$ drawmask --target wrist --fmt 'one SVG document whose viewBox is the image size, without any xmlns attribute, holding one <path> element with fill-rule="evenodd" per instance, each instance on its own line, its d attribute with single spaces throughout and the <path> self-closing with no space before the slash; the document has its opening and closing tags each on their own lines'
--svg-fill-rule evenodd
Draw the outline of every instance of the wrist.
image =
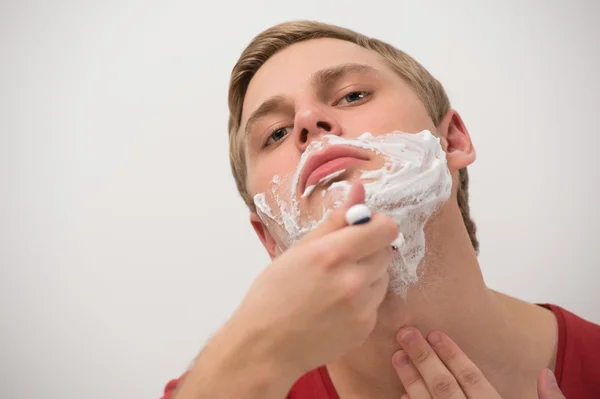
<svg viewBox="0 0 600 399">
<path fill-rule="evenodd" d="M 292 359 L 286 359 L 285 338 L 280 335 L 281 330 L 273 328 L 261 327 L 255 323 L 232 319 L 223 328 L 220 335 L 214 343 L 222 349 L 224 362 L 240 372 L 250 376 L 260 385 L 270 384 L 287 386 L 287 391 L 297 379 L 301 377 L 302 372 Z"/>
<path fill-rule="evenodd" d="M 182 395 L 176 398 L 206 398 L 226 398 L 235 397 L 281 399 L 287 395 L 293 384 L 301 375 L 293 370 L 293 365 L 286 365 L 278 355 L 267 332 L 263 332 L 244 326 L 236 328 L 230 320 L 210 341 L 198 357 L 193 368 L 184 382 L 182 389 L 194 392 L 194 396 Z"/>
</svg>

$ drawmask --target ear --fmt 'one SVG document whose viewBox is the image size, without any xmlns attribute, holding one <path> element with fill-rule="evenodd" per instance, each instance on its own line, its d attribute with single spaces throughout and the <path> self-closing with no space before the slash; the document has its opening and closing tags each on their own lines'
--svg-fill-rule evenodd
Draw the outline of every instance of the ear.
<svg viewBox="0 0 600 399">
<path fill-rule="evenodd" d="M 279 250 L 276 242 L 271 234 L 265 225 L 260 219 L 258 215 L 254 212 L 250 212 L 250 222 L 261 242 L 271 258 L 272 260 L 279 254 Z"/>
<path fill-rule="evenodd" d="M 439 123 L 437 129 L 446 151 L 448 166 L 452 172 L 466 167 L 474 162 L 476 157 L 476 153 L 469 134 L 460 116 L 457 111 L 450 109 Z"/>
</svg>

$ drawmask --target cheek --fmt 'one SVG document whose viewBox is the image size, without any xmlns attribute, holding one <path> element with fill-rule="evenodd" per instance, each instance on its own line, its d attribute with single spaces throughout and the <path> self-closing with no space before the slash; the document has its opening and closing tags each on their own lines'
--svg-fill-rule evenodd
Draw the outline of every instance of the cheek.
<svg viewBox="0 0 600 399">
<path fill-rule="evenodd" d="M 256 161 L 249 165 L 248 182 L 249 189 L 252 194 L 268 192 L 272 189 L 274 176 L 285 177 L 294 173 L 299 160 L 284 151 L 280 151 L 279 147 L 276 151 Z"/>
<path fill-rule="evenodd" d="M 397 130 L 410 133 L 417 133 L 426 129 L 435 134 L 435 127 L 431 119 L 428 115 L 423 105 L 419 102 L 409 101 L 404 100 L 402 101 L 391 99 L 374 103 L 363 112 L 355 116 L 351 122 L 353 126 L 352 131 L 359 135 L 367 131 L 376 135 L 381 134 L 385 134 Z"/>
</svg>

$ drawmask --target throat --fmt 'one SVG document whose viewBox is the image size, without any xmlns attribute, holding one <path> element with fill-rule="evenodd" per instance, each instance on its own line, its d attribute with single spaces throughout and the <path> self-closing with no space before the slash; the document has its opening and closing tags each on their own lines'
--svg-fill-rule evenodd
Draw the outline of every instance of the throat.
<svg viewBox="0 0 600 399">
<path fill-rule="evenodd" d="M 327 365 L 328 373 L 341 399 L 372 397 L 396 399 L 405 393 L 391 361 L 392 356 L 400 347 L 396 340 L 396 334 L 403 325 L 414 325 L 425 335 L 434 330 L 440 330 L 448 334 L 477 366 L 502 397 L 529 397 L 536 392 L 537 375 L 545 367 L 554 368 L 558 337 L 556 320 L 552 312 L 544 308 L 514 299 L 486 288 L 475 298 L 471 298 L 469 306 L 461 306 L 456 309 L 448 309 L 449 304 L 435 306 L 427 301 L 411 303 L 410 308 L 404 302 L 394 298 L 387 298 L 380 308 L 378 322 L 373 332 L 363 344 L 337 361 Z"/>
</svg>

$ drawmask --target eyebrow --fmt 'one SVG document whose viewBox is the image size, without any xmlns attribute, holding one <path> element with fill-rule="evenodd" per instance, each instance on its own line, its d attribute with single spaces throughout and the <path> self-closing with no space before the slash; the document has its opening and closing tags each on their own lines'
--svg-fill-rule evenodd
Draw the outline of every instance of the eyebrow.
<svg viewBox="0 0 600 399">
<path fill-rule="evenodd" d="M 346 63 L 318 71 L 314 73 L 311 79 L 312 86 L 323 86 L 327 87 L 332 85 L 345 76 L 355 74 L 367 74 L 376 75 L 380 72 L 373 67 L 365 64 L 351 63 Z"/>
<path fill-rule="evenodd" d="M 379 71 L 373 67 L 365 64 L 351 63 L 346 63 L 317 71 L 311 77 L 311 85 L 315 87 L 329 88 L 342 78 L 349 75 L 356 74 L 361 74 L 378 75 Z M 253 126 L 258 120 L 275 111 L 286 107 L 286 101 L 283 96 L 280 95 L 269 98 L 264 102 L 251 114 L 246 123 L 243 135 L 247 138 Z"/>
</svg>

